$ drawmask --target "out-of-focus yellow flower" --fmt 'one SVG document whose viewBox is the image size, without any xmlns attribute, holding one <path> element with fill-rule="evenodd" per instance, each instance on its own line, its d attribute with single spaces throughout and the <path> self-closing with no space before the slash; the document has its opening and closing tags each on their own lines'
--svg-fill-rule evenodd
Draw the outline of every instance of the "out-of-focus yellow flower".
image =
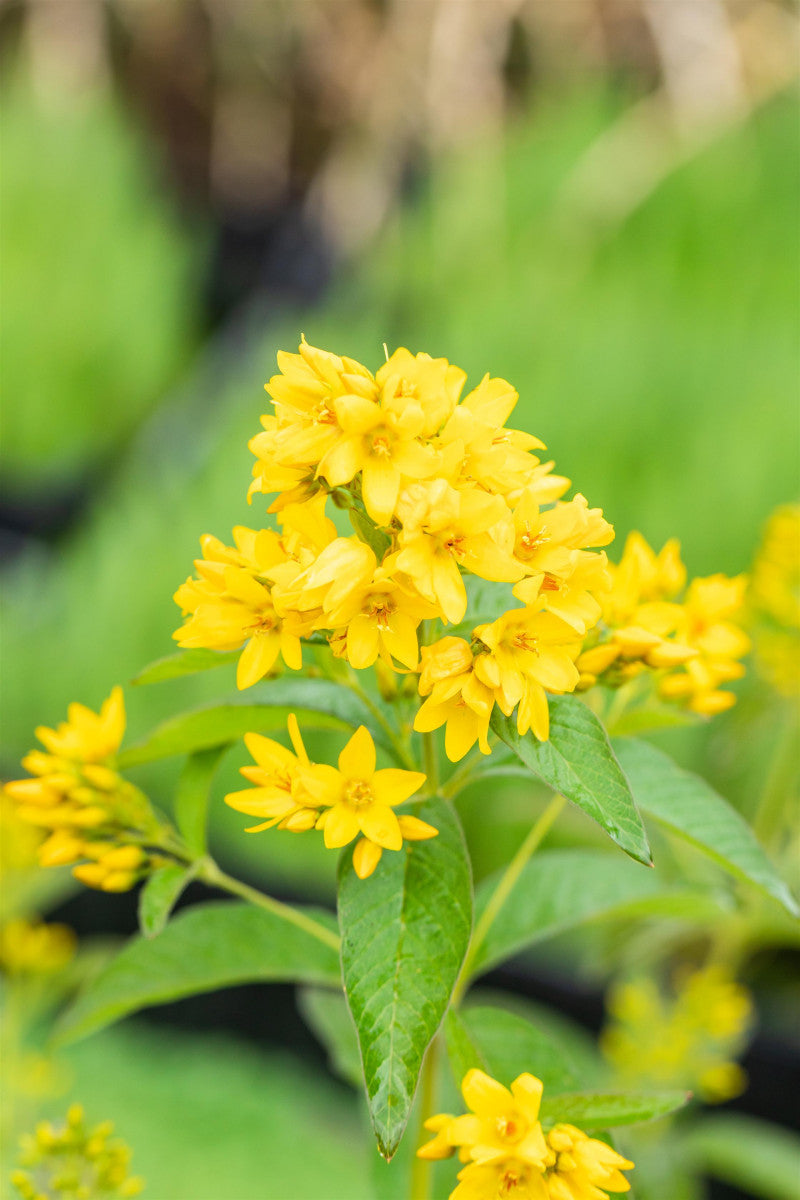
<svg viewBox="0 0 800 1200">
<path fill-rule="evenodd" d="M 129 1175 L 131 1151 L 121 1139 L 112 1137 L 113 1125 L 108 1121 L 91 1128 L 86 1125 L 81 1105 L 71 1105 L 64 1123 L 40 1122 L 34 1134 L 23 1136 L 20 1145 L 19 1168 L 12 1172 L 10 1180 L 23 1200 L 40 1200 L 55 1197 L 72 1200 L 127 1200 L 140 1194 L 145 1184 L 141 1177 Z"/>
<path fill-rule="evenodd" d="M 118 774 L 115 757 L 125 729 L 125 714 L 122 690 L 116 687 L 97 715 L 78 703 L 69 705 L 67 721 L 54 730 L 40 726 L 35 733 L 49 753 L 34 749 L 21 761 L 31 777 L 6 783 L 4 793 L 14 804 L 17 818 L 50 834 L 38 847 L 38 860 L 41 866 L 67 865 L 87 857 L 91 862 L 74 867 L 73 874 L 89 886 L 109 891 L 127 891 L 149 866 L 149 855 L 137 842 L 155 838 L 161 829 L 147 798 Z"/>
<path fill-rule="evenodd" d="M 741 626 L 746 577 L 729 578 L 721 574 L 693 580 L 681 599 L 686 576 L 676 539 L 669 540 L 657 555 L 637 532 L 628 537 L 620 564 L 610 566 L 611 589 L 599 596 L 602 608 L 601 624 L 588 636 L 577 662 L 583 689 L 599 680 L 616 687 L 648 669 L 659 672 L 658 689 L 663 697 L 680 702 L 698 714 L 710 716 L 735 704 L 735 696 L 721 687 L 745 673 L 740 661 L 751 645 Z"/>
<path fill-rule="evenodd" d="M 422 773 L 391 768 L 376 770 L 376 750 L 370 733 L 363 725 L 355 732 L 339 756 L 338 768 L 310 762 L 304 746 L 294 714 L 289 717 L 289 730 L 295 754 L 270 739 L 251 733 L 244 738 L 258 765 L 241 768 L 241 773 L 256 786 L 226 796 L 226 803 L 238 811 L 267 819 L 247 831 L 258 832 L 274 826 L 298 833 L 315 828 L 323 830 L 326 847 L 340 848 L 361 835 L 354 852 L 354 868 L 361 879 L 371 875 L 380 860 L 383 849 L 400 850 L 404 841 L 425 839 L 438 835 L 436 828 L 411 815 L 396 815 L 393 809 L 419 790 L 426 778 Z"/>
<path fill-rule="evenodd" d="M 28 920 L 20 917 L 9 920 L 0 927 L 0 969 L 12 975 L 48 974 L 62 969 L 73 957 L 77 943 L 74 933 L 67 925 Z"/>
<path fill-rule="evenodd" d="M 764 677 L 780 692 L 788 696 L 800 695 L 800 503 L 778 507 L 769 518 L 754 561 L 748 594 L 749 626 L 754 636 L 757 665 Z"/>
<path fill-rule="evenodd" d="M 512 1196 L 525 1200 L 601 1200 L 610 1192 L 626 1192 L 631 1186 L 621 1173 L 634 1165 L 606 1145 L 571 1125 L 556 1125 L 545 1136 L 538 1118 L 543 1084 L 533 1074 L 520 1074 L 509 1089 L 478 1069 L 469 1070 L 462 1081 L 462 1093 L 470 1111 L 462 1116 L 438 1114 L 425 1121 L 425 1128 L 435 1136 L 416 1151 L 419 1158 L 441 1161 L 457 1151 L 461 1162 L 467 1164 L 458 1174 L 459 1183 L 449 1200 L 500 1200 Z"/>
<path fill-rule="evenodd" d="M 650 978 L 618 984 L 610 992 L 607 1003 L 611 1019 L 601 1037 L 602 1049 L 624 1080 L 658 1086 L 672 1085 L 694 1089 L 709 1103 L 722 1102 L 743 1092 L 747 1078 L 734 1058 L 743 1050 L 752 1018 L 752 1003 L 748 992 L 720 966 L 710 966 L 695 971 L 679 980 L 674 995 L 664 995 Z"/>
</svg>

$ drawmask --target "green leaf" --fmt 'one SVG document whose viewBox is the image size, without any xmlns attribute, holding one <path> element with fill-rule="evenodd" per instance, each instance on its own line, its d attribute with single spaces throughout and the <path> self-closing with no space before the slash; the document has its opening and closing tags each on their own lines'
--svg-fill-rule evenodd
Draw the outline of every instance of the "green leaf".
<svg viewBox="0 0 800 1200">
<path fill-rule="evenodd" d="M 683 1107 L 691 1097 L 691 1093 L 675 1090 L 651 1092 L 652 1093 L 612 1093 L 578 1092 L 543 1097 L 540 1113 L 540 1118 L 544 1126 L 560 1123 L 573 1124 L 586 1132 L 595 1132 L 619 1126 L 635 1124 L 649 1121 L 662 1117 Z"/>
<path fill-rule="evenodd" d="M 248 732 L 285 731 L 288 714 L 294 711 L 301 726 L 349 731 L 363 724 L 369 728 L 376 742 L 385 745 L 385 740 L 367 708 L 352 692 L 330 681 L 297 677 L 274 680 L 247 691 L 247 701 L 238 698 L 227 703 L 183 713 L 162 723 L 143 741 L 122 752 L 117 760 L 122 768 L 235 742 Z"/>
<path fill-rule="evenodd" d="M 175 863 L 159 868 L 150 875 L 142 888 L 139 898 L 139 924 L 143 935 L 147 938 L 152 938 L 161 933 L 177 900 L 196 873 L 196 866 Z"/>
<path fill-rule="evenodd" d="M 224 652 L 201 648 L 195 648 L 177 652 L 154 661 L 141 670 L 130 682 L 134 685 L 146 685 L 198 673 L 221 666 L 236 663 L 242 651 Z"/>
<path fill-rule="evenodd" d="M 207 822 L 211 782 L 226 746 L 217 746 L 206 750 L 201 750 L 189 756 L 181 772 L 175 796 L 174 809 L 176 823 L 190 851 L 199 857 L 207 853 Z"/>
<path fill-rule="evenodd" d="M 617 754 L 641 808 L 669 831 L 682 837 L 707 854 L 722 867 L 738 878 L 748 880 L 776 899 L 794 916 L 800 912 L 796 901 L 772 865 L 748 824 L 711 786 L 698 776 L 684 770 L 665 754 L 645 742 L 625 739 L 615 744 Z"/>
<path fill-rule="evenodd" d="M 298 995 L 298 1007 L 306 1023 L 327 1050 L 330 1068 L 342 1078 L 356 1087 L 360 1087 L 364 1080 L 356 1031 L 343 993 L 326 989 L 309 987 L 301 990 Z"/>
<path fill-rule="evenodd" d="M 559 1046 L 545 1032 L 515 1013 L 492 1006 L 468 1007 L 460 1013 L 450 1010 L 446 1019 L 447 1049 L 456 1084 L 459 1088 L 464 1076 L 470 1068 L 477 1067 L 507 1086 L 522 1072 L 529 1072 L 542 1080 L 546 1093 L 568 1091 L 575 1088 L 581 1081 L 564 1057 Z"/>
<path fill-rule="evenodd" d="M 627 782 L 615 757 L 603 726 L 587 706 L 575 696 L 550 696 L 550 739 L 545 742 L 539 742 L 531 732 L 523 737 L 518 734 L 513 716 L 508 719 L 496 708 L 491 722 L 494 732 L 509 746 L 525 765 L 551 787 L 581 808 L 604 828 L 613 840 L 632 857 L 649 866 L 651 859 L 646 833 Z"/>
<path fill-rule="evenodd" d="M 351 508 L 349 512 L 351 523 L 358 537 L 372 549 L 378 561 L 381 562 L 390 546 L 391 540 L 388 535 L 377 527 L 367 515 L 359 509 Z"/>
<path fill-rule="evenodd" d="M 134 938 L 77 998 L 63 1017 L 56 1032 L 58 1043 L 73 1042 L 140 1009 L 231 985 L 257 981 L 295 981 L 341 987 L 341 976 L 336 950 L 310 933 L 279 916 L 246 903 L 215 901 L 191 907 L 177 915 L 155 939 Z M 323 910 L 301 910 L 330 932 L 335 926 L 331 914 Z"/>
<path fill-rule="evenodd" d="M 399 852 L 386 852 L 372 877 L 361 881 L 352 868 L 352 850 L 343 856 L 339 874 L 339 917 L 342 934 L 342 963 L 346 994 L 359 1038 L 370 1114 L 380 1151 L 388 1160 L 395 1152 L 408 1119 L 423 1056 L 443 1017 L 467 949 L 471 928 L 471 873 L 464 838 L 454 813 L 443 801 L 431 801 L 415 808 L 415 814 L 440 830 L 437 838 L 413 843 Z"/>
<path fill-rule="evenodd" d="M 794 1133 L 748 1116 L 731 1113 L 725 1113 L 699 1119 L 683 1142 L 698 1170 L 712 1175 L 762 1200 L 797 1200 L 800 1175 L 800 1138 Z"/>
<path fill-rule="evenodd" d="M 647 871 L 615 855 L 601 851 L 571 849 L 541 851 L 525 866 L 490 928 L 476 956 L 474 967 L 480 972 L 535 943 L 591 920 L 616 916 L 669 913 L 699 915 L 711 904 L 705 894 L 665 885 L 655 871 Z M 477 923 L 504 872 L 499 871 L 482 881 L 477 891 L 475 905 Z"/>
</svg>

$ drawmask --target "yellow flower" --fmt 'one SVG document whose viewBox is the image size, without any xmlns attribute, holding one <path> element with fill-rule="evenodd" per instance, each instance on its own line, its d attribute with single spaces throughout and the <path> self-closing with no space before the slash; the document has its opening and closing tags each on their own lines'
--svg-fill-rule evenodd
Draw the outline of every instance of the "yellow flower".
<svg viewBox="0 0 800 1200">
<path fill-rule="evenodd" d="M 273 588 L 267 577 L 289 563 L 290 577 L 298 574 L 302 566 L 287 551 L 276 534 L 267 530 L 259 532 L 238 527 L 234 531 L 236 550 L 208 536 L 201 540 L 204 558 L 194 562 L 201 580 L 190 579 L 176 591 L 174 598 L 184 613 L 193 614 L 172 636 L 183 648 L 204 647 L 219 650 L 235 650 L 245 644 L 237 666 L 237 687 L 243 689 L 253 685 L 272 669 L 280 655 L 291 670 L 302 669 L 301 637 L 306 630 L 298 613 L 280 611 Z"/>
<path fill-rule="evenodd" d="M 117 892 L 130 888 L 149 864 L 149 856 L 137 845 L 127 844 L 134 838 L 145 840 L 157 837 L 161 828 L 146 797 L 117 773 L 114 759 L 125 729 L 125 714 L 122 690 L 116 687 L 97 715 L 78 703 L 69 705 L 67 721 L 54 730 L 40 726 L 35 733 L 50 753 L 33 750 L 21 761 L 31 777 L 6 783 L 4 793 L 14 803 L 16 815 L 24 822 L 50 832 L 38 848 L 38 861 L 43 866 L 68 865 L 87 857 L 94 861 L 74 868 L 73 874 L 87 885 Z"/>
<path fill-rule="evenodd" d="M 467 595 L 459 567 L 487 580 L 515 582 L 524 575 L 524 569 L 513 557 L 513 527 L 510 510 L 501 496 L 492 496 L 473 488 L 457 491 L 440 478 L 428 484 L 419 484 L 405 490 L 398 505 L 398 513 L 402 526 L 398 539 L 400 551 L 396 559 L 396 567 L 407 574 L 424 597 L 437 605 L 447 620 L 456 624 L 463 619 L 467 608 Z"/>
<path fill-rule="evenodd" d="M 382 404 L 400 409 L 406 406 L 413 406 L 423 411 L 422 437 L 431 438 L 439 431 L 455 408 L 466 378 L 466 373 L 443 358 L 435 359 L 425 353 L 413 355 L 404 347 L 396 350 L 376 374 L 376 381 L 381 388 Z"/>
<path fill-rule="evenodd" d="M 574 628 L 552 613 L 524 608 L 509 610 L 493 623 L 475 628 L 473 638 L 488 649 L 489 654 L 478 654 L 475 660 L 475 672 L 482 682 L 492 689 L 496 702 L 508 717 L 519 704 L 517 723 L 521 735 L 532 729 L 539 740 L 547 740 L 549 733 L 549 711 L 545 690 L 557 693 L 571 692 L 578 683 L 579 674 L 574 661 L 580 649 Z"/>
<path fill-rule="evenodd" d="M 76 946 L 76 939 L 72 930 L 63 924 L 32 921 L 22 918 L 15 918 L 4 923 L 0 929 L 0 967 L 9 974 L 45 974 L 61 970 L 74 955 Z"/>
<path fill-rule="evenodd" d="M 510 1090 L 479 1069 L 471 1069 L 464 1077 L 461 1088 L 469 1113 L 455 1118 L 447 1125 L 446 1137 L 452 1145 L 463 1148 L 471 1160 L 484 1163 L 512 1157 L 540 1168 L 544 1167 L 547 1151 L 539 1119 L 539 1110 L 543 1088 L 541 1081 L 531 1074 L 523 1073 L 512 1082 Z"/>
<path fill-rule="evenodd" d="M 445 751 L 451 762 L 459 761 L 477 741 L 482 752 L 488 755 L 491 751 L 488 739 L 489 724 L 494 704 L 494 693 L 475 673 L 472 649 L 462 638 L 448 637 L 421 649 L 422 661 L 419 689 L 427 698 L 415 715 L 414 728 L 416 732 L 430 732 L 445 725 Z"/>
<path fill-rule="evenodd" d="M 610 991 L 607 1004 L 611 1019 L 601 1035 L 601 1047 L 624 1081 L 655 1086 L 675 1086 L 693 1089 L 708 1103 L 718 1103 L 739 1094 L 746 1085 L 746 1076 L 734 1059 L 744 1047 L 752 1016 L 752 1002 L 748 992 L 721 967 L 703 967 L 679 978 L 671 995 L 663 993 L 651 979 L 640 979 L 618 984 Z"/>
<path fill-rule="evenodd" d="M 361 493 L 368 515 L 381 527 L 392 520 L 403 478 L 418 480 L 432 475 L 437 467 L 433 450 L 418 440 L 425 427 L 426 418 L 422 406 L 412 401 L 396 404 L 378 403 L 360 396 L 345 396 L 336 401 L 336 413 L 342 433 L 320 462 L 319 472 L 332 488 L 348 484 L 361 472 Z"/>
<path fill-rule="evenodd" d="M 244 740 L 257 765 L 241 767 L 240 773 L 256 786 L 226 795 L 224 802 L 237 811 L 267 819 L 254 826 L 248 827 L 247 832 L 258 832 L 274 826 L 296 832 L 302 832 L 313 828 L 318 816 L 318 807 L 304 786 L 304 780 L 311 765 L 303 743 L 295 713 L 288 716 L 288 730 L 295 754 L 276 741 L 255 733 L 247 733 Z"/>
<path fill-rule="evenodd" d="M 538 1117 L 543 1083 L 528 1072 L 517 1077 L 508 1089 L 480 1070 L 472 1069 L 463 1077 L 462 1092 L 470 1112 L 457 1118 L 443 1113 L 426 1120 L 425 1127 L 436 1136 L 417 1150 L 417 1157 L 430 1160 L 446 1159 L 458 1148 L 460 1161 L 467 1164 L 458 1174 L 459 1184 L 449 1196 L 452 1200 L 605 1200 L 608 1192 L 628 1192 L 630 1185 L 620 1172 L 634 1166 L 604 1143 L 591 1138 L 572 1125 L 555 1125 L 545 1137 Z"/>
<path fill-rule="evenodd" d="M 419 789 L 427 777 L 421 773 L 394 769 L 376 770 L 376 751 L 370 733 L 361 725 L 340 754 L 338 768 L 310 762 L 305 750 L 294 713 L 287 720 L 295 754 L 271 739 L 250 732 L 244 739 L 257 764 L 241 768 L 241 773 L 256 786 L 226 795 L 225 802 L 238 811 L 266 819 L 246 831 L 258 832 L 274 826 L 294 832 L 305 832 L 315 828 L 324 830 L 325 845 L 330 848 L 342 847 L 361 834 L 353 859 L 356 872 L 362 879 L 374 872 L 384 849 L 400 850 L 403 840 L 418 840 L 436 836 L 437 829 L 415 817 L 395 814 L 392 810 Z"/>
<path fill-rule="evenodd" d="M 548 1200 L 599 1200 L 610 1192 L 623 1193 L 630 1190 L 630 1184 L 620 1171 L 632 1169 L 634 1164 L 620 1155 L 603 1141 L 590 1138 L 578 1128 L 568 1124 L 557 1124 L 547 1134 L 548 1155 L 546 1180 Z"/>
<path fill-rule="evenodd" d="M 62 1197 L 66 1200 L 87 1200 L 101 1196 L 110 1200 L 127 1200 L 138 1195 L 144 1186 L 143 1179 L 129 1174 L 131 1151 L 121 1139 L 112 1137 L 113 1125 L 109 1120 L 91 1128 L 86 1125 L 82 1106 L 74 1104 L 70 1107 L 65 1123 L 40 1122 L 34 1134 L 25 1135 L 20 1142 L 19 1168 L 11 1173 L 11 1181 L 23 1200 L 38 1200 L 42 1197 Z"/>
<path fill-rule="evenodd" d="M 391 768 L 376 770 L 376 750 L 367 727 L 360 726 L 339 755 L 338 769 L 324 765 L 313 766 L 306 780 L 306 785 L 316 804 L 326 809 L 317 820 L 317 828 L 323 829 L 325 845 L 330 849 L 346 845 L 362 834 L 354 853 L 354 867 L 359 877 L 365 878 L 375 870 L 383 849 L 400 850 L 404 840 L 416 840 L 436 836 L 437 830 L 415 817 L 395 815 L 393 809 L 419 790 L 427 777 L 422 773 Z"/>
<path fill-rule="evenodd" d="M 754 562 L 749 594 L 750 604 L 757 612 L 786 629 L 800 629 L 800 504 L 787 504 L 776 509 L 771 515 L 765 528 L 763 538 Z"/>
</svg>

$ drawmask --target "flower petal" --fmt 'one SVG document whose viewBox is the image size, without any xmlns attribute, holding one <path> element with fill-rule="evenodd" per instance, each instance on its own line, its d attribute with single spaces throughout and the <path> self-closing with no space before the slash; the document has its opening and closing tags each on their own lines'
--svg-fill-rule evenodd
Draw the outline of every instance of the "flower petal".
<svg viewBox="0 0 800 1200">
<path fill-rule="evenodd" d="M 358 877 L 364 879 L 371 875 L 375 869 L 382 855 L 382 848 L 375 843 L 363 837 L 356 845 L 353 855 L 353 866 Z"/>
<path fill-rule="evenodd" d="M 501 1084 L 479 1069 L 470 1069 L 462 1081 L 461 1091 L 469 1109 L 479 1116 L 494 1119 L 504 1114 L 515 1105 L 510 1091 Z"/>
<path fill-rule="evenodd" d="M 406 800 L 417 791 L 425 782 L 427 777 L 424 773 L 403 770 L 396 768 L 387 768 L 376 771 L 372 779 L 372 787 L 376 800 L 381 804 L 388 806 L 395 806 Z"/>
<path fill-rule="evenodd" d="M 356 818 L 362 831 L 370 840 L 383 847 L 390 850 L 401 850 L 403 840 L 397 818 L 393 811 L 385 805 L 374 803 L 357 812 Z"/>
<path fill-rule="evenodd" d="M 362 725 L 357 729 L 341 752 L 338 759 L 339 769 L 344 776 L 351 779 L 370 779 L 375 771 L 376 759 L 375 746 L 371 735 L 366 727 Z"/>
<path fill-rule="evenodd" d="M 259 634 L 251 638 L 240 655 L 237 666 L 237 689 L 242 690 L 258 682 L 271 668 L 274 664 L 280 651 L 280 639 L 277 633 Z"/>
<path fill-rule="evenodd" d="M 338 804 L 327 813 L 324 828 L 324 843 L 327 848 L 338 848 L 347 844 L 355 838 L 359 831 L 359 824 L 354 811 L 344 804 Z"/>
</svg>

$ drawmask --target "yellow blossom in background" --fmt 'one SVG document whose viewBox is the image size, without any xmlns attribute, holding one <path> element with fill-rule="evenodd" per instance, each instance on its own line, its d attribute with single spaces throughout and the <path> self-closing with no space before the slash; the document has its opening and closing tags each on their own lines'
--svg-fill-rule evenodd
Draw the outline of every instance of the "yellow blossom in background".
<svg viewBox="0 0 800 1200">
<path fill-rule="evenodd" d="M 649 670 L 657 673 L 659 695 L 701 715 L 711 716 L 732 706 L 736 697 L 722 686 L 745 673 L 740 660 L 748 651 L 751 643 L 742 628 L 746 577 L 730 578 L 720 574 L 693 580 L 685 591 L 686 575 L 677 540 L 671 538 L 657 555 L 638 532 L 629 535 L 619 564 L 609 564 L 611 588 L 600 595 L 602 619 L 586 640 L 576 664 L 581 674 L 581 690 L 599 681 L 616 687 Z"/>
<path fill-rule="evenodd" d="M 762 675 L 782 694 L 792 697 L 800 696 L 800 503 L 778 507 L 769 518 L 753 564 L 748 595 L 749 627 L 754 636 L 757 665 Z"/>
<path fill-rule="evenodd" d="M 465 1165 L 458 1175 L 459 1182 L 449 1200 L 503 1200 L 511 1196 L 526 1200 L 604 1200 L 608 1193 L 628 1192 L 630 1185 L 621 1172 L 634 1166 L 608 1146 L 570 1125 L 557 1125 L 545 1134 L 538 1117 L 543 1088 L 540 1080 L 529 1073 L 520 1074 L 508 1089 L 481 1070 L 472 1069 L 463 1077 L 462 1094 L 470 1111 L 462 1116 L 440 1113 L 426 1120 L 425 1128 L 435 1136 L 417 1150 L 417 1156 L 432 1161 L 448 1158 L 456 1152 Z"/>
<path fill-rule="evenodd" d="M 161 828 L 146 797 L 121 777 L 114 763 L 125 730 L 125 714 L 122 690 L 116 687 L 97 714 L 80 704 L 69 705 L 68 720 L 54 730 L 40 726 L 35 733 L 48 752 L 33 750 L 21 761 L 31 777 L 9 782 L 4 787 L 4 795 L 13 802 L 17 818 L 49 834 L 38 846 L 37 857 L 41 866 L 69 865 L 86 858 L 91 861 L 73 867 L 73 875 L 89 886 L 108 891 L 127 891 L 149 866 L 149 855 L 137 842 L 156 837 Z"/>
<path fill-rule="evenodd" d="M 0 969 L 10 975 L 46 974 L 61 970 L 74 956 L 77 944 L 75 934 L 68 926 L 57 923 L 50 923 L 18 917 L 7 921 L 0 927 Z"/>
<path fill-rule="evenodd" d="M 652 979 L 642 979 L 615 985 L 606 1001 L 610 1019 L 600 1039 L 603 1051 L 626 1083 L 685 1087 L 696 1091 L 709 1103 L 723 1102 L 743 1092 L 747 1076 L 735 1060 L 744 1048 L 752 1018 L 752 1003 L 749 993 L 721 967 L 711 966 L 694 971 L 679 980 L 672 996 L 663 994 Z"/>
<path fill-rule="evenodd" d="M 140 1194 L 145 1184 L 140 1177 L 129 1174 L 131 1151 L 121 1139 L 112 1137 L 113 1125 L 108 1121 L 93 1127 L 87 1127 L 81 1105 L 71 1105 L 65 1121 L 59 1124 L 43 1121 L 39 1123 L 34 1134 L 25 1135 L 20 1142 L 19 1167 L 11 1173 L 11 1182 L 23 1200 L 127 1200 Z"/>
<path fill-rule="evenodd" d="M 360 726 L 339 755 L 338 767 L 312 763 L 307 756 L 294 715 L 289 716 L 289 732 L 295 750 L 294 754 L 278 743 L 254 733 L 244 738 L 257 764 L 240 770 L 256 786 L 227 795 L 225 800 L 233 809 L 267 819 L 247 831 L 258 832 L 274 826 L 300 833 L 314 828 L 323 830 L 326 847 L 339 848 L 358 838 L 353 857 L 354 869 L 361 879 L 371 875 L 385 850 L 401 850 L 403 842 L 435 837 L 438 830 L 415 816 L 397 814 L 392 810 L 417 792 L 427 778 L 423 773 L 392 768 L 376 769 L 376 749 L 372 738 L 365 726 Z"/>
</svg>

